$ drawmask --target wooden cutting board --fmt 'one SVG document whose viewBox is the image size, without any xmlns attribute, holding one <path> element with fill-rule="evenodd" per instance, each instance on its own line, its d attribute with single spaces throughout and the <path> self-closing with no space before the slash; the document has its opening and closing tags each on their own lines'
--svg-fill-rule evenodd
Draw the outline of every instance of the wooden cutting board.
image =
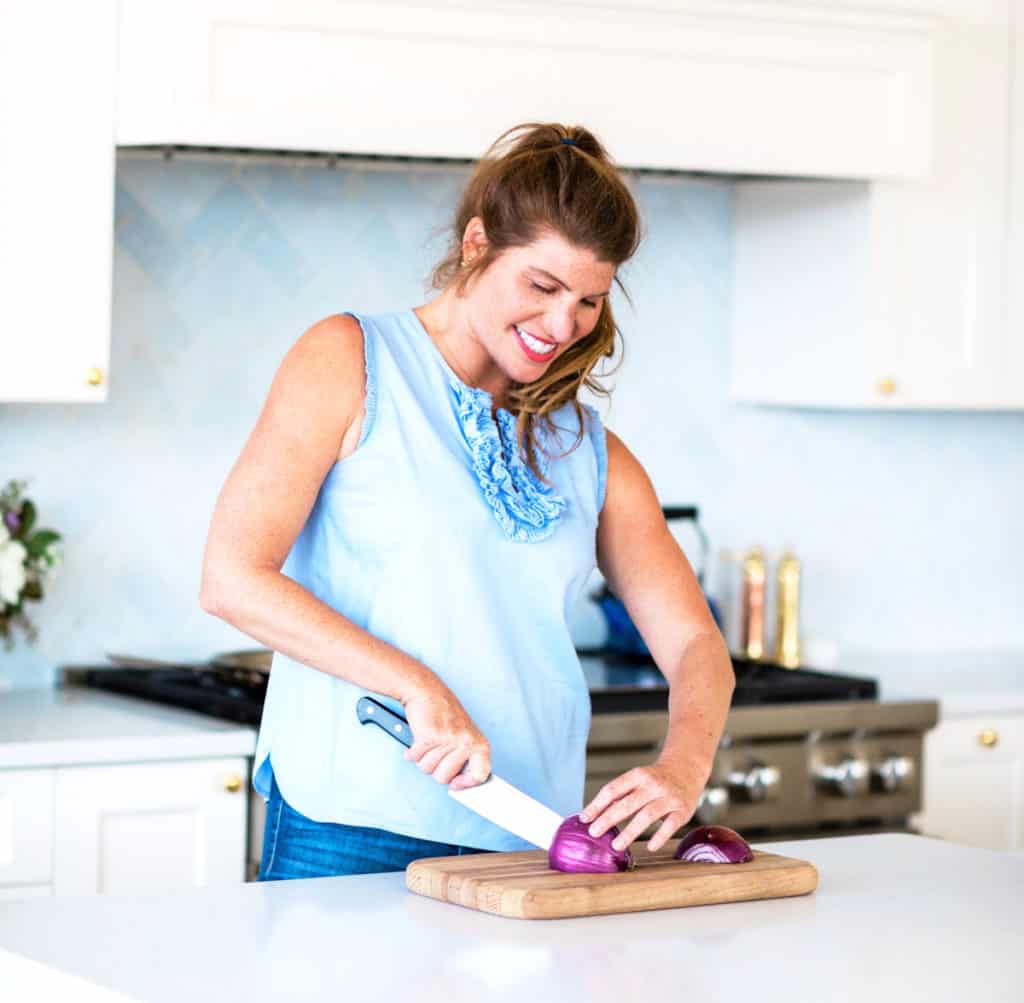
<svg viewBox="0 0 1024 1003">
<path fill-rule="evenodd" d="M 754 860 L 741 864 L 688 863 L 672 859 L 678 840 L 673 840 L 653 855 L 641 847 L 633 854 L 639 863 L 635 870 L 613 874 L 568 874 L 550 870 L 545 850 L 479 854 L 421 859 L 410 863 L 406 870 L 406 886 L 414 893 L 493 914 L 513 918 L 540 919 L 598 915 L 803 895 L 812 892 L 818 884 L 817 870 L 810 862 L 754 850 Z"/>
</svg>

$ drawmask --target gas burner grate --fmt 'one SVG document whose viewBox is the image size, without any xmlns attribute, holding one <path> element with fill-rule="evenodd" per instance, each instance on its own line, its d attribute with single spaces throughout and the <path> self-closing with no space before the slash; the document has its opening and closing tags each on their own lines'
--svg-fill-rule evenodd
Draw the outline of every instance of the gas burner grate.
<svg viewBox="0 0 1024 1003">
<path fill-rule="evenodd" d="M 771 662 L 749 660 L 733 655 L 733 664 L 736 682 L 731 705 L 735 707 L 804 702 L 871 701 L 878 699 L 878 685 L 876 680 L 804 668 L 788 669 Z M 588 657 L 586 668 L 594 711 L 662 709 L 666 704 L 667 682 L 650 657 L 597 650 L 579 652 Z"/>
<path fill-rule="evenodd" d="M 254 725 L 259 725 L 266 689 L 266 677 L 253 672 L 232 679 L 232 674 L 209 669 L 142 669 L 118 668 L 111 669 L 87 670 L 82 681 L 89 686 L 192 710 L 223 720 Z"/>
<path fill-rule="evenodd" d="M 736 680 L 733 702 L 734 707 L 771 703 L 876 700 L 878 696 L 878 683 L 872 679 L 825 672 L 804 668 L 789 669 L 774 663 L 754 661 L 733 655 L 733 664 Z"/>
</svg>

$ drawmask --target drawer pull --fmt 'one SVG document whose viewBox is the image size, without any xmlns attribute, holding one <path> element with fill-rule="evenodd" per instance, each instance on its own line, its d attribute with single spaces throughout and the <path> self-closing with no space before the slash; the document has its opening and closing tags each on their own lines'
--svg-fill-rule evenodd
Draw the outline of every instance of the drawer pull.
<svg viewBox="0 0 1024 1003">
<path fill-rule="evenodd" d="M 978 742 L 983 746 L 987 748 L 993 748 L 998 744 L 999 738 L 998 732 L 993 729 L 985 729 L 978 733 Z"/>
<path fill-rule="evenodd" d="M 231 793 L 238 793 L 242 787 L 242 779 L 240 775 L 236 773 L 231 775 L 224 781 L 224 791 Z"/>
</svg>

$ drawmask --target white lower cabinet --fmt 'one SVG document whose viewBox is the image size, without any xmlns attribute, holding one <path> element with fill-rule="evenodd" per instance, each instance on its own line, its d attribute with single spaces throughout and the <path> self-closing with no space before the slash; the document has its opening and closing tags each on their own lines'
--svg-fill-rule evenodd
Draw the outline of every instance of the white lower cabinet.
<svg viewBox="0 0 1024 1003">
<path fill-rule="evenodd" d="M 68 768 L 58 770 L 56 789 L 56 832 L 54 854 L 54 886 L 56 895 L 155 892 L 243 882 L 246 848 L 246 759 L 217 759 L 211 760 Z"/>
<path fill-rule="evenodd" d="M 0 899 L 18 899 L 43 895 L 142 894 L 242 882 L 245 877 L 248 762 L 244 757 L 0 771 Z"/>
<path fill-rule="evenodd" d="M 977 847 L 1024 853 L 1024 715 L 1001 715 L 983 715 L 943 720 L 925 737 L 925 765 L 922 812 L 916 819 L 917 827 L 926 835 Z"/>
</svg>

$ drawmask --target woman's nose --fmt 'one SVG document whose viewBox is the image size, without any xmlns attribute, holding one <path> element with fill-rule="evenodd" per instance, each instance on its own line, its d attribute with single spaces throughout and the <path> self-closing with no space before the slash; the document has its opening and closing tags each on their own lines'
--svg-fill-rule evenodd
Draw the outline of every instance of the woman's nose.
<svg viewBox="0 0 1024 1003">
<path fill-rule="evenodd" d="M 574 308 L 565 308 L 553 312 L 548 319 L 548 334 L 554 340 L 564 343 L 571 339 L 576 329 L 576 314 Z"/>
</svg>

